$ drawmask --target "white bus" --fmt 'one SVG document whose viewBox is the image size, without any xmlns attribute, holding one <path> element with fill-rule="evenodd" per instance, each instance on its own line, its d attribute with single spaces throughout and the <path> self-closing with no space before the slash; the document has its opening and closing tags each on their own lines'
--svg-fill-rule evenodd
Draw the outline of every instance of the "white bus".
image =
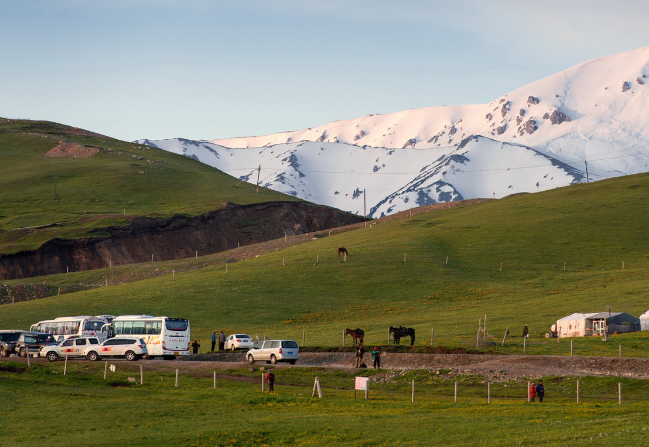
<svg viewBox="0 0 649 447">
<path fill-rule="evenodd" d="M 149 358 L 161 356 L 165 359 L 173 359 L 179 355 L 190 355 L 190 325 L 188 319 L 171 318 L 164 316 L 157 317 L 148 315 L 125 315 L 115 317 L 110 324 L 106 324 L 102 329 L 105 337 L 131 337 L 136 336 L 143 339 L 146 344 Z"/>
<path fill-rule="evenodd" d="M 106 334 L 101 332 L 102 327 L 107 323 L 106 319 L 89 316 L 70 316 L 66 317 L 60 317 L 53 320 L 47 320 L 41 321 L 31 326 L 30 332 L 41 332 L 50 334 L 58 341 L 62 341 L 74 337 L 96 337 L 100 339 L 100 342 L 106 339 Z"/>
</svg>

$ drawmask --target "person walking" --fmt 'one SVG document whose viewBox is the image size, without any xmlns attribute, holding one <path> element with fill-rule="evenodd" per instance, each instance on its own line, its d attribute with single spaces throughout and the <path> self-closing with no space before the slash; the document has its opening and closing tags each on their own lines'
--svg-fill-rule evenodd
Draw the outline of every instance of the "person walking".
<svg viewBox="0 0 649 447">
<path fill-rule="evenodd" d="M 376 369 L 380 369 L 381 363 L 381 356 L 382 352 L 381 352 L 380 348 L 376 347 L 375 346 L 372 352 L 373 364 L 373 368 Z"/>
<path fill-rule="evenodd" d="M 211 352 L 213 352 L 215 351 L 216 341 L 216 331 L 213 331 L 212 335 L 211 336 Z"/>
<path fill-rule="evenodd" d="M 221 331 L 218 338 L 219 346 L 219 351 L 223 351 L 226 339 L 225 335 L 224 335 L 223 331 Z"/>
<path fill-rule="evenodd" d="M 198 340 L 195 340 L 192 344 L 193 354 L 198 354 L 199 348 L 200 348 L 200 344 L 199 344 Z"/>
<path fill-rule="evenodd" d="M 272 369 L 269 369 L 267 375 L 266 374 L 266 379 L 269 385 L 269 391 L 270 393 L 274 393 L 275 374 L 274 373 Z"/>
<path fill-rule="evenodd" d="M 542 380 L 539 380 L 538 384 L 536 386 L 536 394 L 538 395 L 540 403 L 541 402 L 543 402 L 544 394 L 544 386 Z"/>
<path fill-rule="evenodd" d="M 535 389 L 535 385 L 533 382 L 530 386 L 530 390 L 529 390 L 531 401 L 532 402 L 536 401 L 535 400 L 535 393 L 536 395 Z"/>
<path fill-rule="evenodd" d="M 363 363 L 364 362 L 362 362 L 365 351 L 364 347 L 360 343 L 356 352 L 356 363 L 355 368 L 360 368 Z"/>
</svg>

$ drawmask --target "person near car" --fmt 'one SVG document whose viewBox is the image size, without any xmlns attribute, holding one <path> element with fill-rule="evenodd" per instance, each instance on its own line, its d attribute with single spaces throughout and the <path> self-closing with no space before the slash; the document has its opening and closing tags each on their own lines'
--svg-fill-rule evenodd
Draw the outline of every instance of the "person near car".
<svg viewBox="0 0 649 447">
<path fill-rule="evenodd" d="M 376 369 L 380 369 L 381 365 L 381 355 L 382 353 L 379 347 L 374 347 L 373 351 L 372 352 L 373 364 L 373 368 Z"/>
<path fill-rule="evenodd" d="M 226 337 L 223 332 L 224 331 L 221 331 L 218 338 L 219 346 L 219 351 L 223 351 L 224 349 L 226 338 Z"/>
<path fill-rule="evenodd" d="M 269 389 L 270 393 L 274 393 L 275 374 L 274 373 L 272 369 L 269 369 L 267 375 L 266 374 L 266 379 L 269 385 Z"/>
<path fill-rule="evenodd" d="M 199 344 L 198 340 L 195 340 L 192 344 L 193 354 L 198 354 L 199 348 L 200 348 L 200 344 Z"/>
<path fill-rule="evenodd" d="M 538 384 L 536 386 L 536 394 L 538 395 L 540 403 L 541 402 L 543 402 L 544 394 L 544 386 L 542 380 L 539 380 Z"/>
<path fill-rule="evenodd" d="M 362 344 L 359 344 L 358 348 L 356 352 L 356 363 L 355 368 L 360 368 L 362 364 L 363 356 L 365 352 L 365 350 Z"/>
<path fill-rule="evenodd" d="M 216 331 L 213 331 L 212 335 L 211 336 L 211 352 L 213 352 L 215 351 L 216 341 Z"/>
</svg>

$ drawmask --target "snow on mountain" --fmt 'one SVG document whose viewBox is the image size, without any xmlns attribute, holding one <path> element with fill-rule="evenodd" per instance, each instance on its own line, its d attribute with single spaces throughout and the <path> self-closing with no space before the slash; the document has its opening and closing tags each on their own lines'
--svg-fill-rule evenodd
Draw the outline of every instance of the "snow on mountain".
<svg viewBox="0 0 649 447">
<path fill-rule="evenodd" d="M 358 213 L 365 211 L 362 193 L 366 190 L 368 215 L 379 216 L 425 204 L 478 197 L 498 197 L 517 192 L 536 192 L 581 181 L 585 178 L 586 160 L 590 180 L 649 171 L 649 46 L 589 61 L 523 87 L 483 105 L 432 107 L 334 122 L 316 128 L 261 136 L 205 141 L 178 140 L 138 141 L 192 157 L 255 184 L 259 165 L 262 185 L 311 201 Z"/>
</svg>

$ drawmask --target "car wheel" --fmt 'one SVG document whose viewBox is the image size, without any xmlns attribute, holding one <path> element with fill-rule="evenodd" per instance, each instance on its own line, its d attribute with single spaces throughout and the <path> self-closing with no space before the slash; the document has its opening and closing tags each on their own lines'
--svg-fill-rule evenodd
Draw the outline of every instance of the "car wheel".
<svg viewBox="0 0 649 447">
<path fill-rule="evenodd" d="M 99 356 L 95 351 L 91 351 L 86 355 L 87 359 L 91 361 L 95 361 L 99 360 L 100 357 Z"/>
<path fill-rule="evenodd" d="M 275 355 L 271 355 L 270 362 L 271 364 L 275 364 L 277 363 L 277 359 Z"/>
<path fill-rule="evenodd" d="M 4 347 L 0 349 L 0 357 L 9 357 L 9 354 L 6 348 Z"/>
<path fill-rule="evenodd" d="M 125 354 L 125 359 L 129 361 L 133 361 L 137 360 L 137 355 L 132 351 L 127 351 Z"/>
<path fill-rule="evenodd" d="M 27 356 L 26 354 L 26 350 L 23 346 L 23 348 L 20 348 L 19 352 L 19 356 L 21 357 L 25 357 Z"/>
<path fill-rule="evenodd" d="M 247 359 L 249 364 L 254 364 L 255 362 L 255 361 L 252 355 L 248 355 L 248 358 Z"/>
<path fill-rule="evenodd" d="M 53 362 L 57 360 L 58 358 L 57 352 L 51 351 L 47 353 L 46 358 L 47 356 L 48 361 Z"/>
</svg>

